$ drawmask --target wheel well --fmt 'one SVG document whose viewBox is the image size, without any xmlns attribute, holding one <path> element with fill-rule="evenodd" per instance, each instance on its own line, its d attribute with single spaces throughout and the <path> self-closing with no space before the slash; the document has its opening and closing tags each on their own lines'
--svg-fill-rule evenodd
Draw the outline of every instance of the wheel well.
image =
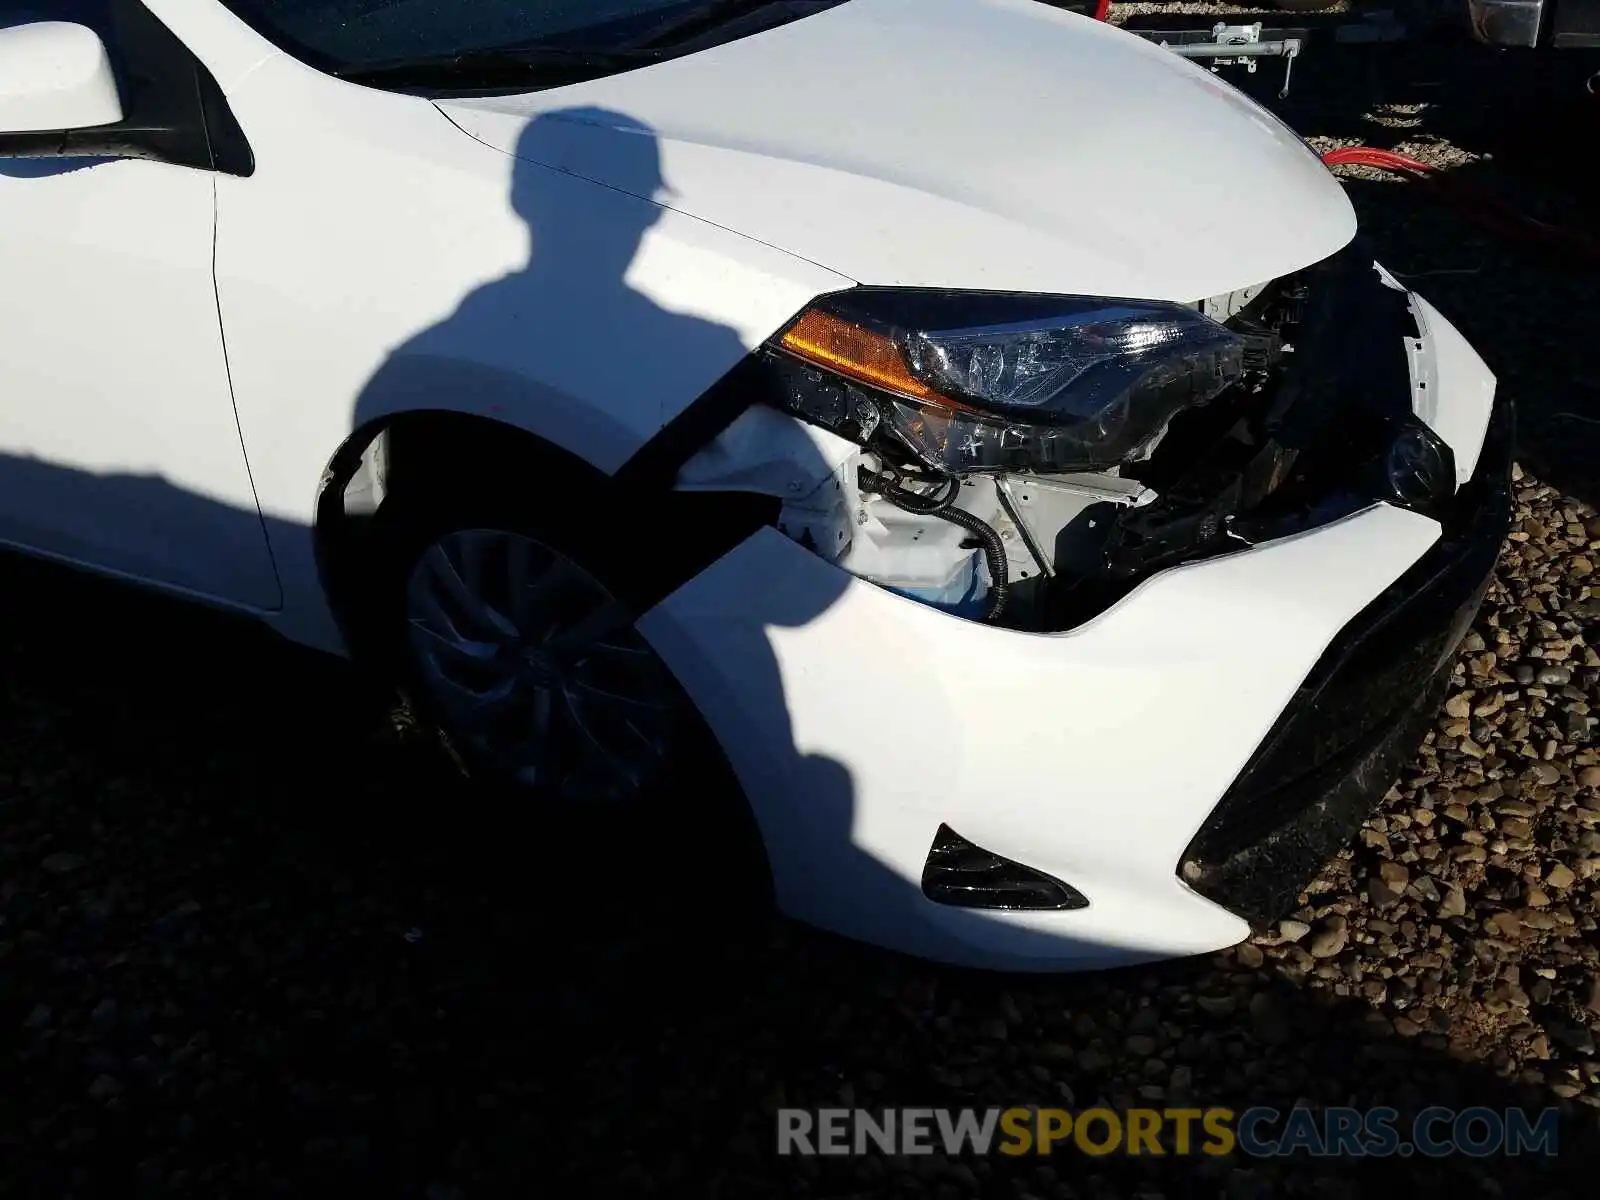
<svg viewBox="0 0 1600 1200">
<path fill-rule="evenodd" d="M 624 514 L 631 500 L 665 517 L 665 528 L 700 530 L 699 536 L 681 531 L 669 544 L 672 573 L 661 578 L 665 589 L 697 572 L 758 527 L 776 519 L 776 503 L 765 497 L 739 493 L 674 493 L 671 488 L 633 487 L 618 483 L 587 462 L 536 435 L 492 419 L 446 411 L 425 410 L 399 414 L 376 421 L 352 434 L 329 462 L 318 497 L 314 541 L 319 570 L 331 606 L 349 646 L 359 655 L 371 648 L 359 617 L 364 599 L 363 542 L 385 497 L 395 492 L 449 494 L 456 489 L 483 492 L 502 485 L 557 497 L 591 495 L 598 489 L 617 488 L 611 499 Z M 709 729 L 702 727 L 703 744 L 689 757 L 694 791 L 710 802 L 674 821 L 695 823 L 697 846 L 714 846 L 726 855 L 724 870 L 739 866 L 734 851 L 750 854 L 751 884 L 770 907 L 773 887 L 764 842 L 721 744 Z M 682 793 L 685 788 L 668 787 L 666 794 Z"/>
<path fill-rule="evenodd" d="M 322 584 L 347 645 L 359 656 L 364 638 L 359 617 L 368 602 L 368 573 L 361 569 L 373 520 L 387 495 L 403 492 L 410 501 L 430 493 L 443 497 L 468 492 L 480 495 L 502 486 L 560 502 L 576 503 L 612 522 L 648 525 L 656 536 L 635 539 L 638 585 L 630 599 L 642 613 L 759 529 L 776 521 L 780 502 L 764 494 L 736 491 L 677 492 L 670 481 L 630 484 L 611 476 L 545 439 L 493 419 L 447 411 L 424 410 L 381 419 L 353 434 L 329 463 L 318 500 L 313 542 Z"/>
<path fill-rule="evenodd" d="M 410 411 L 377 420 L 352 434 L 329 462 L 317 501 L 314 534 L 317 562 L 325 591 L 347 638 L 353 633 L 348 624 L 360 599 L 356 587 L 366 534 L 380 504 L 391 492 L 442 492 L 468 487 L 482 489 L 514 478 L 520 486 L 546 487 L 554 480 L 561 484 L 600 484 L 605 478 L 596 468 L 537 435 L 493 419 L 456 411 Z"/>
</svg>

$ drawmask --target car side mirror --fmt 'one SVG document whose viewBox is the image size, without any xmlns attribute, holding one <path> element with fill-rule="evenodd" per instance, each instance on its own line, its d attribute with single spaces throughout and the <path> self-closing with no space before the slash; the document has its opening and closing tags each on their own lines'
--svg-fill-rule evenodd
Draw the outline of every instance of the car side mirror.
<svg viewBox="0 0 1600 1200">
<path fill-rule="evenodd" d="M 47 20 L 0 29 L 0 134 L 76 129 L 115 124 L 125 117 L 106 47 L 97 33 L 84 25 Z"/>
</svg>

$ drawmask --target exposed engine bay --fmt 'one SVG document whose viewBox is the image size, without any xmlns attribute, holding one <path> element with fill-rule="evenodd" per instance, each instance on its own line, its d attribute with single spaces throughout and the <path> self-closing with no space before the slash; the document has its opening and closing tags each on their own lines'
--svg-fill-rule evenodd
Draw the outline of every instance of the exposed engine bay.
<svg viewBox="0 0 1600 1200">
<path fill-rule="evenodd" d="M 1343 254 L 1307 271 L 1201 302 L 1191 307 L 1232 333 L 1238 357 L 1227 387 L 1171 406 L 1137 450 L 1098 470 L 951 470 L 920 438 L 930 422 L 910 422 L 911 437 L 877 418 L 882 403 L 830 378 L 833 420 L 799 409 L 810 420 L 793 425 L 809 440 L 803 453 L 783 455 L 775 447 L 795 434 L 778 432 L 793 417 L 764 406 L 752 409 L 685 469 L 678 486 L 698 490 L 743 485 L 781 497 L 778 530 L 854 575 L 959 617 L 1027 630 L 1058 631 L 1080 625 L 1164 567 L 1235 550 L 1335 519 L 1383 498 L 1425 505 L 1431 497 L 1390 496 L 1382 467 L 1397 424 L 1410 420 L 1404 293 L 1381 286 L 1371 267 Z M 810 457 L 818 464 L 804 482 L 749 468 L 763 457 L 759 444 L 793 475 Z M 1365 279 L 1354 300 L 1365 320 L 1353 320 L 1348 283 Z M 821 375 L 800 364 L 809 386 Z M 1435 438 L 1422 449 L 1439 454 Z"/>
<path fill-rule="evenodd" d="M 1229 530 L 1227 520 L 1280 483 L 1293 456 L 1273 445 L 1262 427 L 1273 367 L 1292 346 L 1297 297 L 1278 293 L 1267 303 L 1240 306 L 1228 319 L 1251 329 L 1258 358 L 1245 382 L 1207 404 L 1177 414 L 1137 461 L 1097 472 L 991 473 L 959 478 L 934 472 L 906 456 L 864 450 L 855 465 L 854 486 L 839 489 L 838 504 L 853 503 L 852 528 L 843 542 L 833 530 L 834 561 L 853 574 L 956 615 L 1020 628 L 1061 629 L 1093 614 L 1152 570 L 1171 563 L 1250 543 Z M 813 528 L 817 514 L 803 504 L 786 505 L 778 528 L 823 551 Z M 1218 306 L 1239 303 L 1236 294 L 1218 299 Z"/>
</svg>

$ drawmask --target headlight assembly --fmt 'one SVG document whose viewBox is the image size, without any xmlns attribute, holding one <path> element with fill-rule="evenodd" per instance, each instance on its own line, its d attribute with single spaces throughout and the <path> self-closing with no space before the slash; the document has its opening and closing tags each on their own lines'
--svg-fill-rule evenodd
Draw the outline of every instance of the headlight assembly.
<svg viewBox="0 0 1600 1200">
<path fill-rule="evenodd" d="M 1244 340 L 1191 307 L 1166 302 L 1049 295 L 860 288 L 819 298 L 770 343 L 771 359 L 779 368 L 782 403 L 802 417 L 862 442 L 887 433 L 926 465 L 953 474 L 993 471 L 1057 472 L 1099 470 L 1142 457 L 1178 411 L 1210 400 L 1243 375 Z"/>
</svg>

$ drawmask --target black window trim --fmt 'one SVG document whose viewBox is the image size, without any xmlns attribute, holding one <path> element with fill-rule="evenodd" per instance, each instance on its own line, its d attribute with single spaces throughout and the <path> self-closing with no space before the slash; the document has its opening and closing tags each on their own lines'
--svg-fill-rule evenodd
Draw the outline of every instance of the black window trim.
<svg viewBox="0 0 1600 1200">
<path fill-rule="evenodd" d="M 261 12 L 252 5 L 231 0 L 218 0 L 230 13 L 279 50 L 315 70 L 336 77 L 342 77 L 343 72 L 367 65 L 359 61 L 346 61 L 322 51 L 294 36 L 281 25 L 263 18 Z M 547 39 L 552 45 L 560 45 L 576 37 L 593 38 L 594 28 L 581 28 L 552 36 Z M 614 22 L 606 22 L 602 28 L 631 22 L 635 18 L 620 18 Z M 472 49 L 494 49 L 490 47 L 464 47 L 462 54 Z M 687 5 L 693 0 L 677 0 L 678 4 Z"/>
<path fill-rule="evenodd" d="M 125 118 L 112 124 L 88 128 L 0 133 L 0 158 L 104 157 L 141 159 L 249 178 L 255 171 L 254 154 L 217 81 L 187 46 L 139 0 L 106 0 L 107 27 L 95 30 L 105 41 L 115 69 Z"/>
</svg>

